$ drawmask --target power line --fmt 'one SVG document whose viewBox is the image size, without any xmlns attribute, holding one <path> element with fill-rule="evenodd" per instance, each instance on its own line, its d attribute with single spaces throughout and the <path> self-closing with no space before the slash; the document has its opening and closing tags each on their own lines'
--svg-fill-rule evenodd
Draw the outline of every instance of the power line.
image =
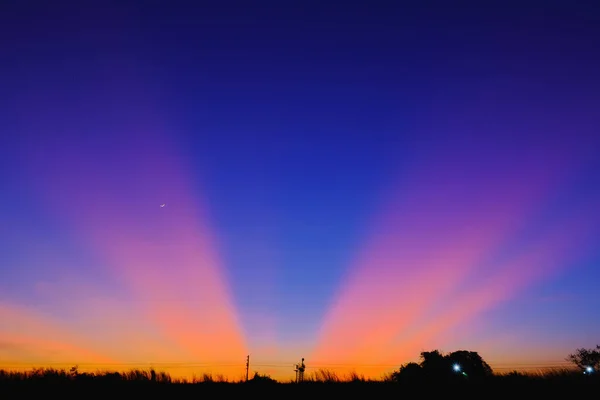
<svg viewBox="0 0 600 400">
<path fill-rule="evenodd" d="M 89 363 L 67 362 L 12 362 L 0 364 L 4 366 L 24 367 L 31 366 L 71 366 L 76 365 L 80 367 L 154 367 L 181 368 L 245 368 L 248 373 L 249 369 L 249 357 L 248 355 L 246 364 L 204 363 L 171 363 L 167 362 L 161 363 Z M 545 363 L 522 363 L 490 364 L 493 369 L 543 368 L 562 368 L 573 365 L 568 362 L 549 362 Z M 307 369 L 331 368 L 331 369 L 352 368 L 399 368 L 401 364 L 321 364 L 306 366 Z M 256 367 L 276 367 L 287 368 L 294 363 L 259 363 L 252 365 Z"/>
</svg>

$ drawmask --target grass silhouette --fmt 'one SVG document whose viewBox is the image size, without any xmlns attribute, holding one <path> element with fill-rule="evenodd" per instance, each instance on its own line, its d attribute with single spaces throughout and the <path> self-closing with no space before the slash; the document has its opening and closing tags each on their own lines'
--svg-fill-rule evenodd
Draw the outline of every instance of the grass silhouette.
<svg viewBox="0 0 600 400">
<path fill-rule="evenodd" d="M 585 360 L 593 363 L 592 374 L 578 363 L 571 368 L 549 369 L 532 372 L 512 371 L 505 373 L 498 373 L 492 370 L 477 353 L 461 350 L 445 354 L 436 350 L 429 352 L 421 352 L 421 363 L 410 362 L 401 366 L 395 371 L 376 379 L 367 378 L 355 372 L 341 375 L 330 369 L 322 368 L 306 374 L 302 383 L 291 379 L 286 382 L 277 381 L 266 374 L 255 372 L 247 382 L 245 377 L 231 381 L 226 376 L 207 373 L 189 379 L 172 377 L 169 373 L 151 369 L 133 369 L 121 372 L 111 371 L 81 372 L 77 365 L 69 369 L 45 368 L 33 368 L 27 371 L 0 369 L 0 398 L 6 398 L 16 392 L 21 398 L 31 392 L 46 395 L 73 392 L 80 396 L 104 394 L 111 395 L 133 390 L 135 395 L 169 396 L 173 398 L 195 396 L 201 393 L 213 393 L 219 395 L 246 395 L 250 393 L 286 395 L 354 396 L 358 395 L 374 397 L 412 395 L 427 397 L 437 395 L 457 397 L 514 396 L 556 397 L 562 395 L 570 397 L 587 396 L 600 388 L 600 375 L 597 371 L 597 359 Z"/>
<path fill-rule="evenodd" d="M 28 371 L 0 370 L 0 397 L 5 398 L 14 393 L 23 396 L 30 391 L 46 395 L 73 392 L 79 395 L 92 395 L 105 392 L 117 394 L 122 391 L 138 395 L 160 395 L 183 398 L 203 393 L 213 393 L 221 395 L 241 395 L 251 393 L 283 395 L 294 394 L 337 396 L 343 395 L 386 396 L 401 396 L 410 393 L 426 396 L 437 394 L 451 396 L 460 396 L 515 395 L 554 396 L 563 394 L 572 397 L 580 394 L 584 396 L 592 390 L 600 389 L 600 375 L 585 375 L 578 370 L 568 369 L 527 373 L 514 371 L 501 374 L 495 373 L 482 381 L 472 382 L 465 380 L 452 382 L 435 380 L 412 382 L 408 381 L 398 382 L 392 379 L 391 374 L 375 380 L 353 373 L 342 376 L 331 370 L 319 369 L 307 375 L 302 383 L 276 381 L 268 376 L 255 373 L 252 379 L 229 380 L 219 375 L 206 374 L 190 379 L 172 378 L 168 373 L 154 370 L 135 369 L 121 372 L 110 371 L 78 372 L 75 366 L 72 370 L 49 368 L 34 368 Z"/>
</svg>

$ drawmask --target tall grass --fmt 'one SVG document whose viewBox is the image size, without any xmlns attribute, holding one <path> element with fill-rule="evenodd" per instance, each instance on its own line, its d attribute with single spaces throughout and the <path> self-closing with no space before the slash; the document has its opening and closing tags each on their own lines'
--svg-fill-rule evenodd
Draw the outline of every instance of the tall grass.
<svg viewBox="0 0 600 400">
<path fill-rule="evenodd" d="M 151 369 L 136 369 L 120 372 L 111 371 L 79 372 L 75 366 L 69 370 L 50 368 L 33 368 L 27 371 L 17 371 L 0 369 L 0 383 L 9 382 L 86 382 L 90 381 L 105 382 L 143 382 L 163 384 L 244 384 L 245 378 L 233 381 L 222 375 L 214 375 L 210 373 L 205 373 L 200 376 L 194 376 L 190 379 L 171 377 L 168 373 Z M 503 373 L 496 373 L 489 378 L 489 382 L 503 383 L 526 382 L 550 382 L 569 383 L 588 382 L 600 383 L 600 374 L 591 375 L 584 375 L 581 371 L 570 368 L 524 372 L 514 371 Z M 392 378 L 391 374 L 378 379 L 368 379 L 354 372 L 345 375 L 341 375 L 329 369 L 319 369 L 305 376 L 303 384 L 320 383 L 334 384 L 351 383 L 382 383 L 397 384 Z M 249 381 L 283 383 L 272 379 L 267 375 L 255 374 L 259 378 Z M 294 384 L 295 380 L 289 380 L 288 384 Z"/>
</svg>

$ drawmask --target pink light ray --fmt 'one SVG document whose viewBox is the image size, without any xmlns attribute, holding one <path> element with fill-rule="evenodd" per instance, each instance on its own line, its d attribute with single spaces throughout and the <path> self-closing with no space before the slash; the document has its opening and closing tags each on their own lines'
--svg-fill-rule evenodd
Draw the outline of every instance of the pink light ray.
<svg viewBox="0 0 600 400">
<path fill-rule="evenodd" d="M 173 342 L 185 348 L 191 359 L 212 360 L 238 359 L 246 351 L 238 320 L 208 226 L 206 210 L 198 199 L 192 195 L 190 185 L 191 179 L 166 137 L 157 133 L 155 128 L 145 130 L 143 135 L 125 134 L 114 143 L 96 143 L 97 148 L 80 140 L 52 144 L 60 154 L 60 161 L 45 152 L 37 155 L 47 163 L 37 170 L 37 182 L 44 191 L 43 197 L 62 220 L 76 230 L 80 239 L 108 264 L 117 277 L 124 280 L 139 300 L 146 305 L 146 313 Z"/>
<path fill-rule="evenodd" d="M 545 279 L 561 271 L 570 260 L 583 249 L 588 249 L 591 244 L 592 233 L 597 222 L 586 213 L 577 213 L 576 217 L 563 221 L 536 241 L 527 252 L 504 265 L 498 266 L 496 274 L 480 286 L 456 296 L 446 302 L 447 306 L 414 334 L 395 343 L 380 343 L 379 346 L 371 349 L 372 354 L 378 354 L 377 359 L 383 363 L 397 362 L 397 360 L 404 360 L 419 353 L 426 346 L 438 347 L 433 344 L 439 343 L 447 330 L 459 324 L 464 324 L 477 315 L 504 301 L 509 300 L 535 282 Z"/>
<path fill-rule="evenodd" d="M 486 170 L 494 176 L 483 183 L 477 179 L 486 175 L 474 167 L 470 169 L 462 165 L 458 168 L 451 168 L 453 158 L 448 156 L 436 165 L 446 160 L 450 167 L 439 172 L 435 169 L 425 170 L 415 176 L 404 192 L 398 195 L 380 221 L 366 248 L 362 251 L 338 297 L 323 322 L 320 339 L 312 358 L 321 361 L 339 360 L 345 362 L 361 362 L 366 352 L 381 343 L 387 343 L 469 276 L 485 258 L 524 224 L 540 202 L 568 177 L 569 169 L 564 167 L 573 159 L 567 156 L 551 168 L 537 164 L 534 159 L 522 159 L 522 172 L 529 179 L 518 179 L 499 170 Z"/>
</svg>

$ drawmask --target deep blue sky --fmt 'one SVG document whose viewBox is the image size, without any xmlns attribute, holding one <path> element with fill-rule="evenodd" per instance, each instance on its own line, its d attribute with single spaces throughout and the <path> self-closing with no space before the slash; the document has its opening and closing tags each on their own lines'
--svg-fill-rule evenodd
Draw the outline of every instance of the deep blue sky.
<svg viewBox="0 0 600 400">
<path fill-rule="evenodd" d="M 164 142 L 181 165 L 187 186 L 200 203 L 224 271 L 249 349 L 276 346 L 307 352 L 319 343 L 328 343 L 323 323 L 347 287 L 377 265 L 379 252 L 414 246 L 434 254 L 455 238 L 455 219 L 481 225 L 482 235 L 509 218 L 492 216 L 497 207 L 522 222 L 516 211 L 523 205 L 523 227 L 517 229 L 500 254 L 491 252 L 460 282 L 467 287 L 521 251 L 552 240 L 554 230 L 582 240 L 568 248 L 556 274 L 543 272 L 526 281 L 534 286 L 501 297 L 506 307 L 498 309 L 498 299 L 464 319 L 488 326 L 483 333 L 473 328 L 474 337 L 513 323 L 537 315 L 558 316 L 543 331 L 571 325 L 578 335 L 547 339 L 547 346 L 563 349 L 595 345 L 600 326 L 590 322 L 599 304 L 595 283 L 598 279 L 597 216 L 600 89 L 600 12 L 595 2 L 571 1 L 413 1 L 220 1 L 210 2 L 154 1 L 52 2 L 3 0 L 0 6 L 0 207 L 0 301 L 49 309 L 60 320 L 69 319 L 61 301 L 52 304 L 38 296 L 36 283 L 60 281 L 64 275 L 95 284 L 104 296 L 126 296 L 127 286 L 108 273 L 109 268 L 81 242 L 77 223 L 88 210 L 69 219 L 47 203 L 46 195 L 61 204 L 80 201 L 69 193 L 86 182 L 59 175 L 48 165 L 61 165 L 75 175 L 79 165 L 64 160 L 82 160 L 108 177 L 121 175 L 123 165 L 150 164 Z M 372 281 L 371 295 L 363 302 L 376 307 L 379 282 L 404 282 L 394 271 L 433 268 L 429 279 L 439 279 L 432 266 L 406 263 L 398 258 Z M 126 146 L 123 137 L 144 138 L 144 129 L 155 132 L 159 145 Z M 491 339 L 500 355 L 502 347 L 527 347 L 529 343 Z M 399 299 L 381 298 L 379 302 L 420 302 L 415 294 Z M 565 300 L 532 306 L 530 296 Z M 292 356 L 286 352 L 270 354 L 277 362 L 287 362 Z M 474 207 L 451 203 L 463 197 L 473 201 Z M 486 204 L 482 215 L 468 215 L 479 204 Z M 400 317 L 392 311 L 379 317 L 382 322 Z M 97 190 L 120 191 L 108 181 Z M 585 229 L 568 221 L 589 221 Z M 274 325 L 263 333 L 265 318 Z M 326 362 L 333 355 L 317 352 Z M 48 189 L 59 179 L 61 189 Z M 450 302 L 440 294 L 440 305 Z"/>
</svg>

